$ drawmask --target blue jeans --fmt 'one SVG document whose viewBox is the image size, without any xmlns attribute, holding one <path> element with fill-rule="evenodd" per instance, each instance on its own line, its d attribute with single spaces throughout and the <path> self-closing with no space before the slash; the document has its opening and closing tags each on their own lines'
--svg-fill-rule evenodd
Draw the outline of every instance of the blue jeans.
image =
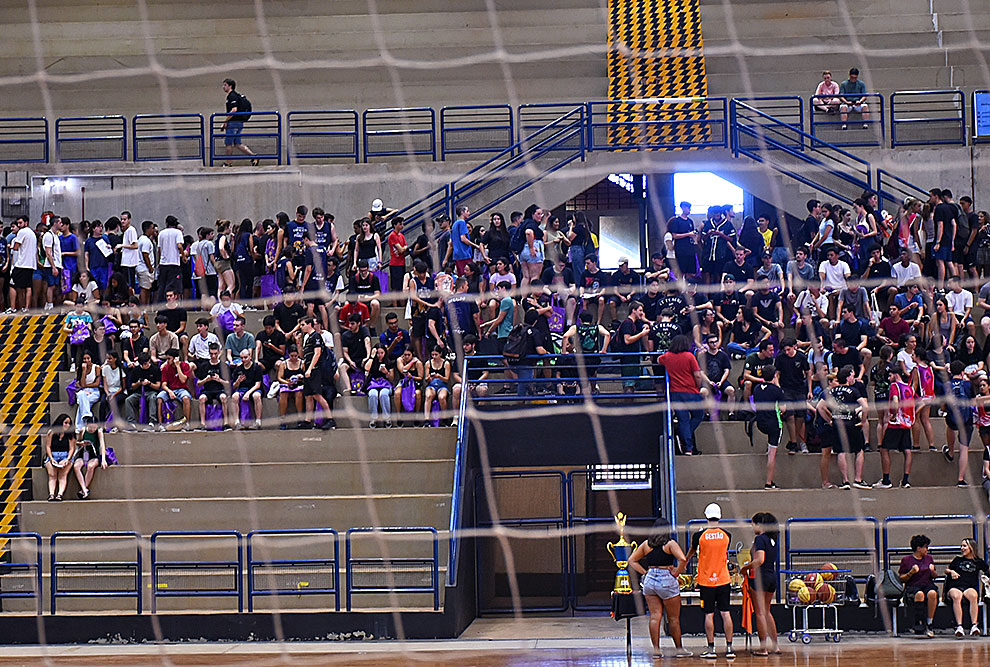
<svg viewBox="0 0 990 667">
<path fill-rule="evenodd" d="M 755 349 L 751 348 L 746 348 L 734 342 L 731 342 L 726 344 L 724 348 L 727 353 L 731 354 L 735 353 L 738 354 L 747 355 Z"/>
<path fill-rule="evenodd" d="M 787 263 L 791 258 L 788 249 L 783 246 L 778 246 L 773 248 L 772 253 L 772 262 L 778 264 L 782 269 L 786 270 Z"/>
<path fill-rule="evenodd" d="M 700 393 L 670 392 L 670 401 L 676 404 L 697 403 L 698 407 L 694 408 L 686 406 L 674 408 L 678 421 L 678 431 L 684 445 L 685 452 L 693 452 L 695 448 L 695 440 L 694 435 L 697 428 L 704 419 L 704 410 L 701 406 L 702 400 Z"/>
<path fill-rule="evenodd" d="M 531 381 L 534 377 L 534 368 L 528 365 L 512 367 L 519 381 L 517 385 L 517 396 L 525 396 L 531 394 L 531 385 L 527 381 Z"/>
</svg>

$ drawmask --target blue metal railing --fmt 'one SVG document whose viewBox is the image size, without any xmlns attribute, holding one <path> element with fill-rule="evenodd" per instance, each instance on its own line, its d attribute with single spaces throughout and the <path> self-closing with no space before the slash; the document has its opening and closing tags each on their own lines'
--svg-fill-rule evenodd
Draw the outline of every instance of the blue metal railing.
<svg viewBox="0 0 990 667">
<path fill-rule="evenodd" d="M 770 133 L 777 142 L 794 149 L 803 150 L 808 143 L 806 139 L 809 135 L 804 134 L 804 102 L 802 98 L 797 96 L 760 96 L 745 98 L 733 98 L 733 101 L 738 101 L 770 117 L 773 121 L 764 121 L 758 118 L 751 119 L 751 123 L 764 128 L 765 133 Z M 730 107 L 729 121 L 731 126 L 736 121 Z M 780 126 L 797 131 L 790 132 Z M 730 141 L 732 133 L 730 127 Z"/>
<path fill-rule="evenodd" d="M 973 143 L 983 143 L 990 142 L 990 90 L 983 89 L 974 91 L 971 106 L 972 110 L 971 121 L 971 134 Z"/>
<path fill-rule="evenodd" d="M 564 529 L 568 526 L 566 476 L 562 470 L 527 470 L 493 471 L 486 475 L 479 473 L 475 476 L 475 523 L 478 528 L 509 528 L 554 530 L 559 532 L 559 538 L 555 538 L 560 548 L 560 604 L 528 607 L 523 610 L 537 612 L 562 611 L 567 609 L 570 595 L 568 557 L 568 537 Z M 488 492 L 478 486 L 484 484 L 486 477 L 492 486 L 492 494 L 497 493 L 494 486 L 498 479 L 548 479 L 555 482 L 559 503 L 559 512 L 553 515 L 518 517 L 493 517 L 479 505 L 479 500 L 488 498 Z M 476 586 L 479 602 L 479 613 L 498 613 L 516 611 L 511 607 L 485 607 L 483 573 L 494 579 L 496 573 L 494 568 L 484 568 L 482 561 L 484 551 L 480 546 L 475 549 L 476 563 Z M 506 576 L 515 576 L 515 573 L 506 572 Z"/>
<path fill-rule="evenodd" d="M 353 110 L 313 110 L 311 111 L 292 111 L 287 114 L 287 163 L 291 165 L 294 159 L 334 159 L 341 158 L 352 159 L 356 162 L 360 161 L 358 114 Z"/>
<path fill-rule="evenodd" d="M 86 598 L 105 597 L 135 598 L 137 614 L 142 614 L 142 568 L 141 535 L 132 531 L 60 531 L 52 534 L 50 540 L 50 608 L 52 615 L 57 612 L 57 598 L 82 597 Z M 60 538 L 64 541 L 93 540 L 103 542 L 105 551 L 107 542 L 120 543 L 122 549 L 129 551 L 133 548 L 135 558 L 123 560 L 58 560 L 58 542 Z M 59 575 L 96 577 L 97 583 L 92 584 L 60 586 Z M 118 581 L 121 586 L 113 587 Z"/>
<path fill-rule="evenodd" d="M 205 120 L 202 114 L 143 114 L 134 116 L 131 126 L 132 132 L 133 160 L 137 162 L 144 161 L 197 160 L 205 164 Z"/>
<path fill-rule="evenodd" d="M 437 529 L 430 527 L 361 527 L 348 529 L 345 540 L 347 592 L 346 609 L 351 612 L 353 594 L 392 593 L 429 593 L 433 594 L 434 610 L 439 610 L 439 541 Z M 386 533 L 392 535 L 430 534 L 432 538 L 432 558 L 416 557 L 353 557 L 352 552 L 352 535 L 365 533 Z M 354 580 L 354 568 L 369 567 L 390 570 L 386 576 L 386 581 L 395 565 L 401 569 L 426 567 L 430 567 L 431 586 L 394 584 L 390 585 L 366 585 L 356 584 Z"/>
<path fill-rule="evenodd" d="M 565 116 L 570 116 L 575 109 L 580 109 L 581 119 L 585 121 L 586 103 L 556 103 L 520 104 L 516 110 L 516 121 L 517 143 L 523 143 L 527 138 L 532 141 L 538 140 L 540 132 L 548 128 L 561 118 Z M 576 141 L 569 146 L 559 146 L 560 150 L 574 149 L 577 145 Z"/>
<path fill-rule="evenodd" d="M 162 597 L 237 597 L 238 613 L 243 612 L 243 595 L 242 572 L 244 567 L 243 536 L 239 531 L 157 531 L 151 535 L 152 614 L 157 612 L 157 598 Z M 159 559 L 159 541 L 186 540 L 191 539 L 223 542 L 236 541 L 236 559 L 218 560 L 184 560 Z M 179 577 L 202 578 L 206 577 L 230 584 L 225 586 L 198 587 L 188 586 L 180 580 L 171 580 L 171 574 Z M 183 547 L 181 551 L 187 551 L 189 547 Z M 169 581 L 161 581 L 168 576 Z"/>
<path fill-rule="evenodd" d="M 786 556 L 786 568 L 790 570 L 799 569 L 803 564 L 796 564 L 795 559 L 805 557 L 814 557 L 820 559 L 816 565 L 820 565 L 823 559 L 829 560 L 834 557 L 867 556 L 871 559 L 871 568 L 869 572 L 853 574 L 857 581 L 863 583 L 869 575 L 879 573 L 881 566 L 880 524 L 875 517 L 796 517 L 786 520 L 784 536 L 784 552 Z M 810 547 L 797 547 L 793 545 L 792 526 L 799 525 L 829 524 L 850 525 L 854 528 L 864 523 L 870 524 L 872 528 L 873 545 L 869 547 L 864 546 L 854 547 L 820 546 Z"/>
<path fill-rule="evenodd" d="M 12 555 L 10 562 L 0 562 L 0 574 L 10 574 L 16 572 L 25 571 L 31 573 L 32 590 L 4 589 L 0 586 L 0 599 L 35 598 L 37 615 L 41 616 L 43 612 L 42 546 L 42 539 L 39 534 L 31 532 L 6 532 L 0 534 L 0 542 L 6 542 L 6 548 L 13 555 L 15 546 L 14 542 L 26 542 L 30 540 L 34 545 L 33 558 L 29 559 L 15 560 Z"/>
<path fill-rule="evenodd" d="M 249 113 L 215 113 L 210 116 L 210 144 L 209 165 L 213 166 L 216 160 L 247 160 L 258 159 L 275 160 L 277 165 L 282 163 L 282 118 L 280 112 L 270 111 L 254 111 Z M 229 128 L 225 128 L 227 117 L 233 117 L 233 121 L 238 121 L 244 117 L 248 117 L 238 138 L 231 134 L 229 140 L 248 146 L 253 151 L 253 155 L 244 154 L 233 147 L 230 155 L 226 153 Z"/>
<path fill-rule="evenodd" d="M 468 402 L 471 392 L 465 388 L 461 393 L 461 398 L 458 410 L 457 433 L 453 478 L 450 522 L 448 530 L 449 544 L 446 585 L 451 586 L 456 585 L 456 581 L 459 551 L 460 532 L 462 528 L 461 505 L 467 464 L 466 460 L 469 432 L 469 426 L 466 415 Z M 462 378 L 466 383 L 468 379 L 468 365 L 466 357 L 462 366 Z"/>
<path fill-rule="evenodd" d="M 901 178 L 881 168 L 878 168 L 876 181 L 878 197 L 881 204 L 885 201 L 898 205 L 902 204 L 907 197 L 913 197 L 924 202 L 928 199 L 928 191 Z"/>
<path fill-rule="evenodd" d="M 883 561 L 885 569 L 896 566 L 892 559 L 898 556 L 902 556 L 912 553 L 911 549 L 906 542 L 898 546 L 894 546 L 890 543 L 889 532 L 889 525 L 899 523 L 913 523 L 917 524 L 935 522 L 943 527 L 949 522 L 970 523 L 971 534 L 957 537 L 951 543 L 943 544 L 932 544 L 929 548 L 929 552 L 934 556 L 941 556 L 958 553 L 960 537 L 971 537 L 975 540 L 979 539 L 977 520 L 971 515 L 906 515 L 904 516 L 889 516 L 882 521 L 882 539 Z"/>
<path fill-rule="evenodd" d="M 966 95 L 960 90 L 942 90 L 940 91 L 901 91 L 890 94 L 890 107 L 891 147 L 937 145 L 967 145 L 966 122 Z"/>
<path fill-rule="evenodd" d="M 21 118 L 0 118 L 0 163 L 48 163 L 50 149 L 48 120 L 44 117 L 25 117 Z M 40 148 L 40 155 L 36 152 Z"/>
<path fill-rule="evenodd" d="M 651 150 L 728 147 L 728 100 L 723 97 L 705 98 L 668 98 L 592 101 L 587 103 L 587 150 L 625 150 L 637 148 Z"/>
<path fill-rule="evenodd" d="M 512 107 L 508 105 L 475 105 L 473 106 L 444 106 L 440 112 L 440 159 L 445 160 L 448 155 L 487 153 L 500 151 L 513 145 L 515 141 L 515 130 Z"/>
<path fill-rule="evenodd" d="M 846 191 L 851 188 L 857 192 L 872 188 L 872 169 L 868 162 L 841 149 L 818 139 L 811 135 L 737 100 L 731 100 L 732 147 L 736 155 L 742 154 L 757 161 L 765 163 L 791 178 L 826 193 L 835 199 L 849 203 L 851 199 Z M 795 138 L 801 138 L 806 145 L 803 150 L 794 147 Z M 822 172 L 828 175 L 834 182 L 822 183 Z M 807 175 L 808 169 L 813 172 L 814 177 Z M 790 157 L 790 161 L 785 161 L 784 156 Z"/>
<path fill-rule="evenodd" d="M 809 133 L 819 142 L 838 147 L 882 147 L 885 143 L 885 121 L 884 98 L 881 94 L 871 93 L 863 96 L 867 101 L 868 111 L 863 114 L 850 110 L 845 121 L 841 119 L 841 113 L 838 109 L 833 113 L 824 113 L 816 109 L 826 99 L 832 99 L 834 96 L 812 96 L 809 100 Z M 864 114 L 868 114 L 868 119 L 864 119 Z"/>
<path fill-rule="evenodd" d="M 425 107 L 406 108 L 374 109 L 365 110 L 362 115 L 363 140 L 364 144 L 364 162 L 368 162 L 370 157 L 404 156 L 425 155 L 437 160 L 436 113 L 433 108 Z"/>
<path fill-rule="evenodd" d="M 55 123 L 55 158 L 57 162 L 126 161 L 127 151 L 127 120 L 121 115 L 70 117 L 58 118 Z"/>
<path fill-rule="evenodd" d="M 282 529 L 278 530 L 253 530 L 247 534 L 247 590 L 248 612 L 254 612 L 254 596 L 305 595 L 334 595 L 335 611 L 340 611 L 339 564 L 339 536 L 335 529 Z M 331 538 L 325 546 L 332 546 L 332 556 L 312 558 L 255 558 L 255 548 L 268 548 L 272 550 L 280 550 L 278 546 L 263 547 L 280 538 L 288 542 L 298 538 L 313 538 L 322 541 L 327 537 Z M 320 586 L 311 585 L 310 580 L 325 576 L 319 571 L 328 569 L 330 573 L 329 585 Z M 264 586 L 258 583 L 259 578 L 272 584 Z M 255 541 L 263 543 L 256 547 Z"/>
</svg>

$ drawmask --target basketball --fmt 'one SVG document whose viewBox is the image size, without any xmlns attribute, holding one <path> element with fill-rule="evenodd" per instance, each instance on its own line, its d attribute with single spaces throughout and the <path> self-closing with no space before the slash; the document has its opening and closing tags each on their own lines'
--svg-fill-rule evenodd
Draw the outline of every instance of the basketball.
<svg viewBox="0 0 990 667">
<path fill-rule="evenodd" d="M 836 596 L 836 592 L 833 586 L 829 584 L 822 584 L 824 585 L 817 590 L 818 601 L 825 604 L 830 604 L 835 601 Z"/>
<path fill-rule="evenodd" d="M 809 604 L 812 600 L 813 592 L 807 587 L 802 587 L 798 592 L 797 596 L 800 603 L 805 604 Z"/>
<path fill-rule="evenodd" d="M 826 581 L 830 581 L 834 580 L 835 576 L 834 570 L 835 571 L 839 570 L 835 564 L 828 562 L 830 563 L 826 563 L 822 566 L 822 570 L 829 570 L 832 572 L 822 572 L 822 578 Z"/>
<path fill-rule="evenodd" d="M 791 579 L 788 585 L 788 590 L 792 592 L 799 592 L 801 589 L 806 588 L 805 582 L 800 578 L 795 577 Z"/>
<path fill-rule="evenodd" d="M 813 589 L 817 589 L 823 582 L 823 578 L 821 574 L 817 573 L 812 573 L 805 576 L 804 580 L 807 586 Z"/>
</svg>

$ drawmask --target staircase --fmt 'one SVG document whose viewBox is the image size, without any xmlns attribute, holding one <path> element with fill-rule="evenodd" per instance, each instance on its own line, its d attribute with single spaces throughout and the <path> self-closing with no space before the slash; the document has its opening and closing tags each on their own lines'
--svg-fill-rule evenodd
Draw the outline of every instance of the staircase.
<svg viewBox="0 0 990 667">
<path fill-rule="evenodd" d="M 61 315 L 43 316 L 8 316 L 0 320 L 0 340 L 4 341 L 0 353 L 0 424 L 3 446 L 0 455 L 0 532 L 17 532 L 20 503 L 33 499 L 30 472 L 40 464 L 44 445 L 42 439 L 49 420 L 49 402 L 58 399 L 58 374 L 55 370 L 61 362 L 65 341 Z M 0 542 L 0 560 L 7 558 L 6 543 Z"/>
</svg>

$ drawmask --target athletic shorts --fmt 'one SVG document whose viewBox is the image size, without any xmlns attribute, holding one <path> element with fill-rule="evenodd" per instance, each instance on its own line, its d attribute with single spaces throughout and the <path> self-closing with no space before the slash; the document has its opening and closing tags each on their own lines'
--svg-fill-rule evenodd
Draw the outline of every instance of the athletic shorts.
<svg viewBox="0 0 990 667">
<path fill-rule="evenodd" d="M 641 585 L 644 595 L 654 595 L 663 600 L 669 599 L 680 595 L 680 587 L 678 581 L 673 576 L 669 570 L 664 568 L 653 567 L 648 570 L 641 581 Z"/>
<path fill-rule="evenodd" d="M 846 452 L 854 454 L 864 451 L 865 447 L 864 436 L 861 427 L 853 425 L 847 426 L 835 423 L 823 429 L 821 435 L 822 449 L 831 448 L 834 453 L 842 453 Z M 840 429 L 845 431 L 845 439 L 840 434 Z"/>
<path fill-rule="evenodd" d="M 967 258 L 964 249 L 964 245 L 959 245 L 957 240 L 957 245 L 955 250 L 953 250 L 953 260 L 955 263 L 962 264 L 966 263 Z"/>
<path fill-rule="evenodd" d="M 912 450 L 912 432 L 910 428 L 900 428 L 888 426 L 885 432 L 881 445 L 882 448 L 891 451 L 896 451 L 904 452 Z"/>
<path fill-rule="evenodd" d="M 411 335 L 420 338 L 425 337 L 427 326 L 427 318 L 424 314 L 423 316 L 413 316 L 411 319 Z"/>
<path fill-rule="evenodd" d="M 205 390 L 201 392 L 201 396 L 206 397 L 206 404 L 217 404 L 221 403 L 221 396 L 225 392 L 218 390 Z"/>
<path fill-rule="evenodd" d="M 782 392 L 786 405 L 781 416 L 786 416 L 792 414 L 797 414 L 807 410 L 807 393 L 805 390 L 783 389 L 782 387 Z"/>
<path fill-rule="evenodd" d="M 762 569 L 757 572 L 755 576 L 751 581 L 751 590 L 759 590 L 765 593 L 774 593 L 777 591 L 778 583 L 778 577 L 775 575 L 768 575 L 762 571 Z"/>
<path fill-rule="evenodd" d="M 934 257 L 936 260 L 949 261 L 953 261 L 953 253 L 952 249 L 946 246 L 940 246 L 939 249 L 934 251 Z"/>
<path fill-rule="evenodd" d="M 14 267 L 11 273 L 11 282 L 16 289 L 27 289 L 32 287 L 33 281 L 33 270 L 29 268 Z"/>
<path fill-rule="evenodd" d="M 762 424 L 757 420 L 756 425 L 759 431 L 767 436 L 768 440 L 768 447 L 774 448 L 779 446 L 782 433 L 781 428 L 776 423 L 770 424 Z"/>
<path fill-rule="evenodd" d="M 730 584 L 725 584 L 717 587 L 699 586 L 701 605 L 705 614 L 712 614 L 717 611 L 726 612 L 730 611 Z"/>
<path fill-rule="evenodd" d="M 151 290 L 154 280 L 154 275 L 146 270 L 137 269 L 136 273 L 138 286 L 139 286 L 141 290 Z"/>
<path fill-rule="evenodd" d="M 56 275 L 51 268 L 46 267 L 41 269 L 42 278 L 47 285 L 47 286 L 52 287 L 56 286 L 58 283 L 58 279 Z"/>
<path fill-rule="evenodd" d="M 918 592 L 923 592 L 927 594 L 927 592 L 932 591 L 938 592 L 936 585 L 931 583 L 921 586 L 915 586 L 909 585 L 905 586 L 905 599 L 912 600 Z"/>
<path fill-rule="evenodd" d="M 309 378 L 305 378 L 303 393 L 304 396 L 314 396 L 322 394 L 323 384 L 322 371 L 318 368 L 314 368 Z"/>
</svg>

